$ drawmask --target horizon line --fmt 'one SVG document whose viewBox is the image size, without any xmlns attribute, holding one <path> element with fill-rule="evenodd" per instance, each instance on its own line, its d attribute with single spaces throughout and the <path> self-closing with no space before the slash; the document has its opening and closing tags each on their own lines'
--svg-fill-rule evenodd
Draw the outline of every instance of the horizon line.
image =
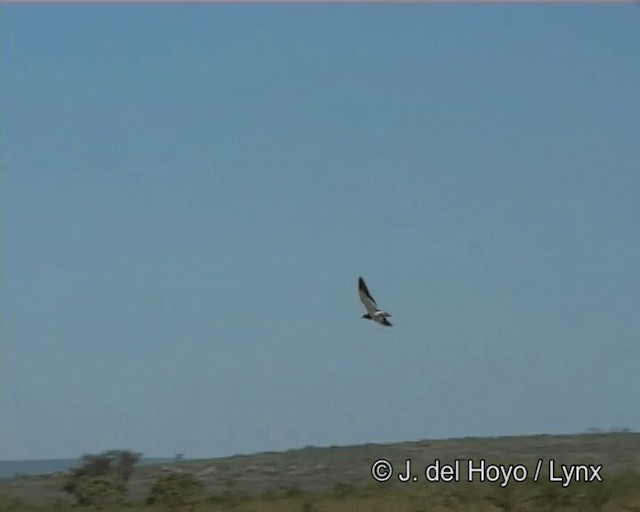
<svg viewBox="0 0 640 512">
<path fill-rule="evenodd" d="M 217 455 L 187 456 L 185 453 L 180 461 L 190 461 L 220 459 L 239 457 L 250 457 L 264 454 L 283 453 L 313 449 L 320 449 L 351 448 L 374 445 L 379 446 L 385 446 L 409 443 L 456 441 L 473 439 L 477 440 L 488 439 L 511 438 L 554 437 L 568 437 L 602 435 L 640 435 L 640 431 L 629 428 L 620 427 L 604 428 L 591 427 L 581 432 L 565 433 L 560 432 L 507 434 L 481 435 L 471 435 L 451 437 L 442 437 L 402 440 L 354 443 L 350 444 L 308 445 L 283 449 L 269 449 L 252 452 L 239 452 L 227 455 Z M 79 460 L 85 455 L 99 455 L 107 450 L 93 453 L 86 453 L 73 457 L 29 458 L 0 459 L 0 462 L 21 462 L 67 460 Z M 169 456 L 147 455 L 143 453 L 140 460 L 159 459 L 167 461 L 175 461 L 178 454 Z M 137 451 L 124 449 L 126 451 Z"/>
</svg>

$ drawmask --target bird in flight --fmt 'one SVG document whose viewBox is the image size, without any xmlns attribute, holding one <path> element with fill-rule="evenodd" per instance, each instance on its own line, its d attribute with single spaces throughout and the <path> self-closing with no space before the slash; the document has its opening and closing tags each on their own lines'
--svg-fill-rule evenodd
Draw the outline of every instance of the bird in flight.
<svg viewBox="0 0 640 512">
<path fill-rule="evenodd" d="M 385 326 L 392 326 L 392 323 L 386 319 L 392 315 L 379 309 L 375 301 L 371 295 L 362 277 L 359 277 L 358 284 L 358 288 L 360 299 L 368 312 L 360 318 L 371 320 Z"/>
</svg>

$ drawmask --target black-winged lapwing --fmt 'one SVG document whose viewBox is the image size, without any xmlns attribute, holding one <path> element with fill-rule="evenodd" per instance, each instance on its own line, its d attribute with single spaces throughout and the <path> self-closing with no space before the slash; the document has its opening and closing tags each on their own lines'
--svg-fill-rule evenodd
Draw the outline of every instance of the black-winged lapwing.
<svg viewBox="0 0 640 512">
<path fill-rule="evenodd" d="M 375 301 L 371 295 L 362 277 L 359 277 L 358 284 L 358 289 L 360 298 L 366 309 L 367 313 L 360 318 L 372 320 L 384 326 L 392 326 L 392 323 L 386 319 L 392 315 L 379 309 Z"/>
</svg>

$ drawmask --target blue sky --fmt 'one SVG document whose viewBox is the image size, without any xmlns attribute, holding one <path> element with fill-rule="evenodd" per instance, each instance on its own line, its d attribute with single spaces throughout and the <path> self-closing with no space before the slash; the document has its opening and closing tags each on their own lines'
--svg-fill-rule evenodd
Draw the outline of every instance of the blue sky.
<svg viewBox="0 0 640 512">
<path fill-rule="evenodd" d="M 102 6 L 3 6 L 1 24 L 2 315 L 0 452 L 3 459 L 69 457 L 114 448 L 130 448 L 151 456 L 205 457 L 302 447 L 471 436 L 582 432 L 590 426 L 639 428 L 640 294 L 640 164 L 640 10 L 631 6 Z M 391 330 L 364 321 L 355 283 L 362 274 L 380 305 L 394 314 Z"/>
</svg>

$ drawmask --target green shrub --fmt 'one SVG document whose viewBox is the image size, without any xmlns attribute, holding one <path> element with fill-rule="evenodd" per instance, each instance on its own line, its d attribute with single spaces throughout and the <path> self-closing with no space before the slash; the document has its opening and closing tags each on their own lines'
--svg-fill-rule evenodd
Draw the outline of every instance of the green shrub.
<svg viewBox="0 0 640 512">
<path fill-rule="evenodd" d="M 149 493 L 147 500 L 147 504 L 161 504 L 174 506 L 178 506 L 196 503 L 202 500 L 203 496 L 203 485 L 191 473 L 173 473 L 158 478 L 153 485 Z"/>
</svg>

